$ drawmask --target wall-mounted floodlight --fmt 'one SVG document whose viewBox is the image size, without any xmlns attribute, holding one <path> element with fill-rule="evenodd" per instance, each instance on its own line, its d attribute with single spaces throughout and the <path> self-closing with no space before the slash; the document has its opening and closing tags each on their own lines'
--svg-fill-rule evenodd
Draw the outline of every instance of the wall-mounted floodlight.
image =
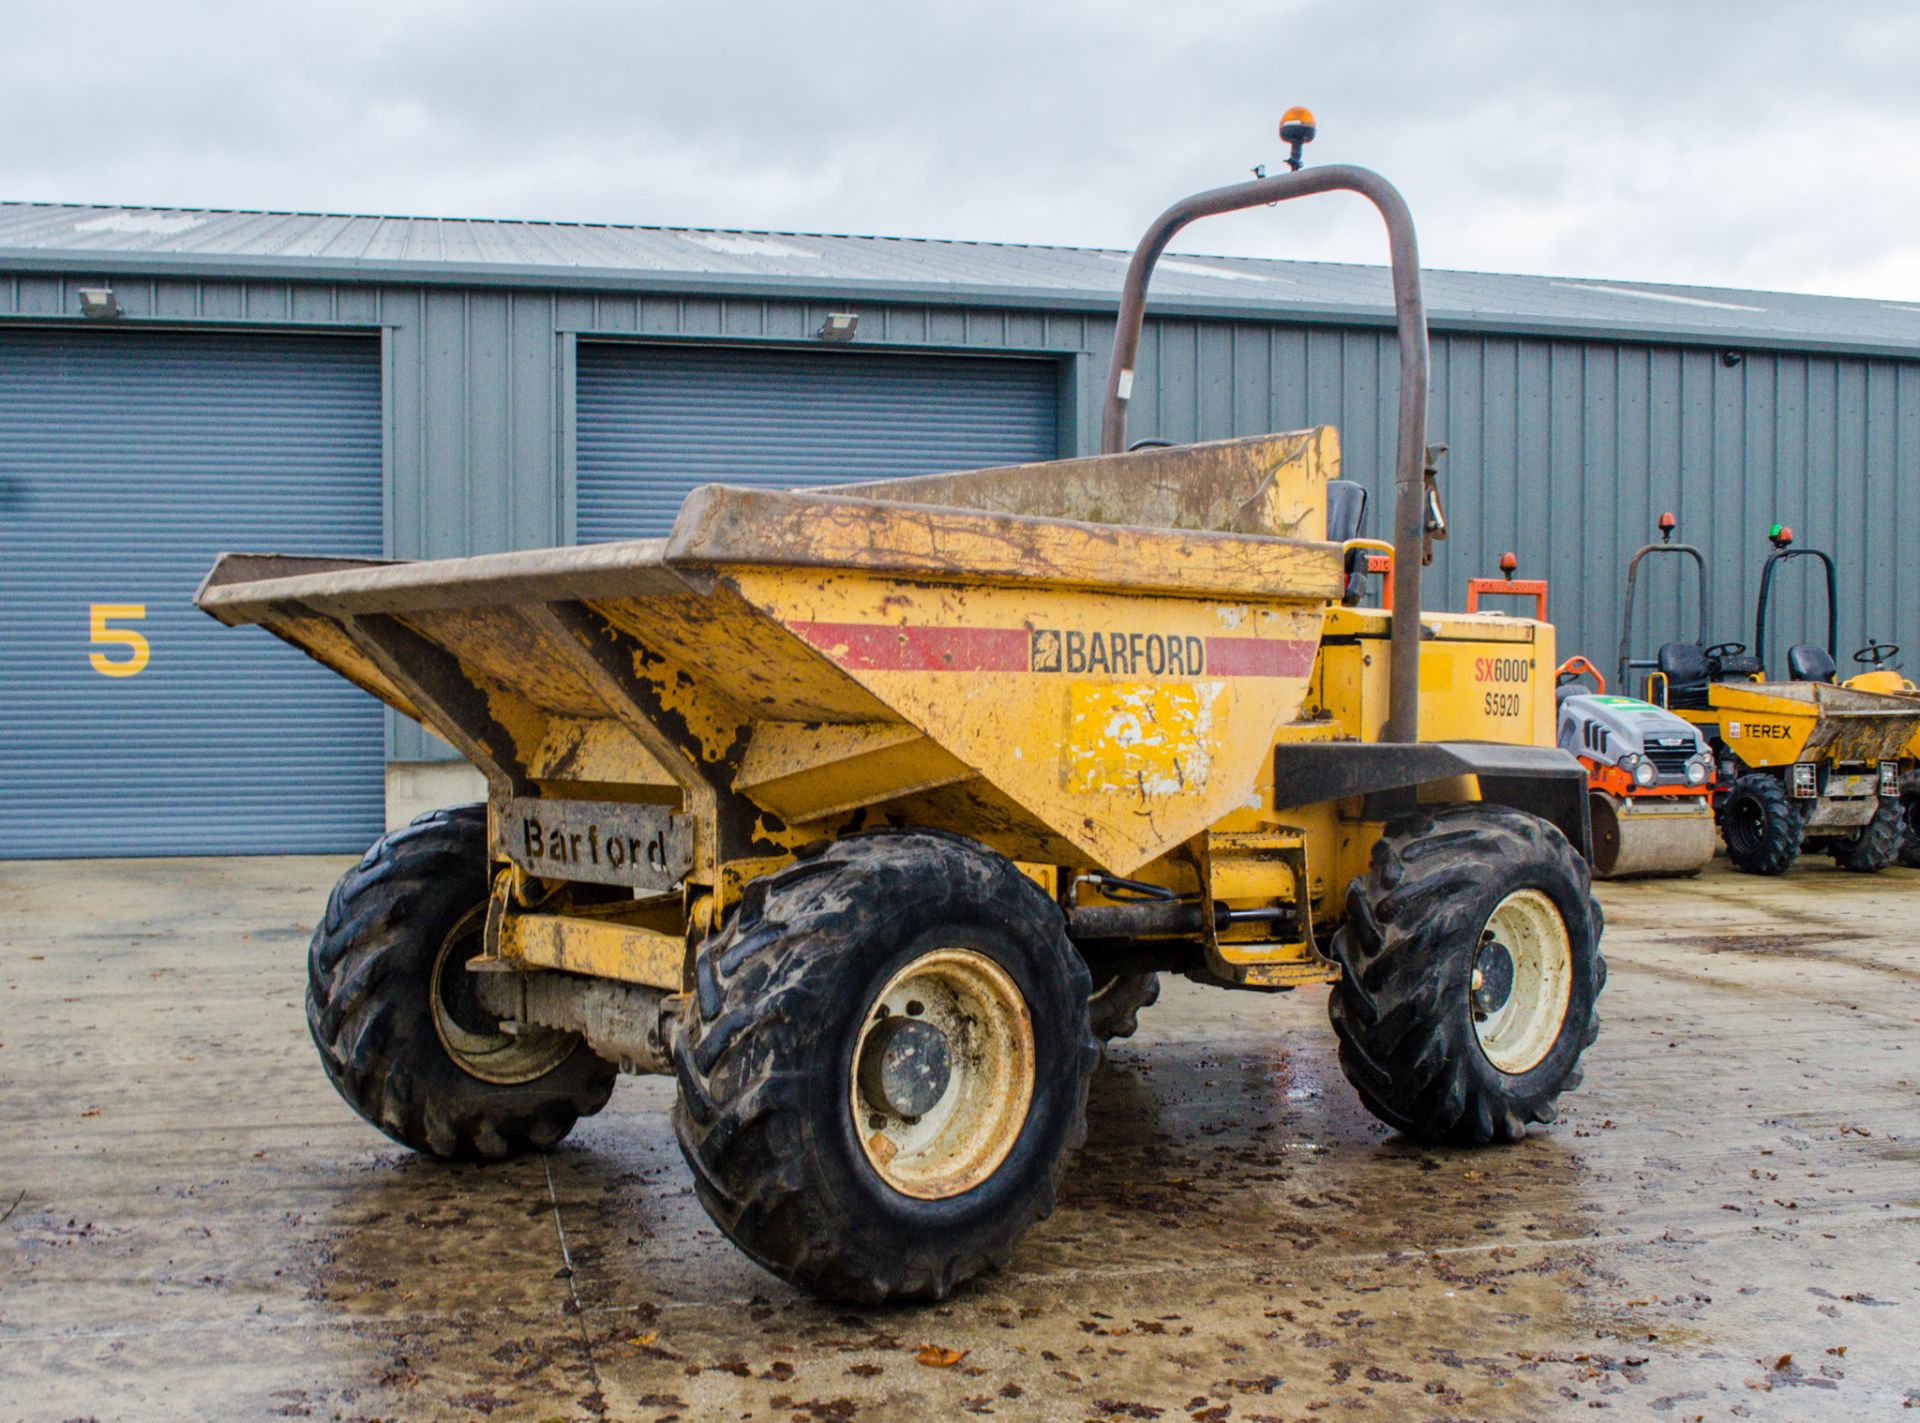
<svg viewBox="0 0 1920 1423">
<path fill-rule="evenodd" d="M 856 333 L 859 319 L 856 313 L 829 313 L 816 334 L 819 340 L 833 342 L 847 342 L 853 339 Z"/>
<path fill-rule="evenodd" d="M 89 287 L 79 289 L 78 293 L 82 316 L 92 319 L 110 319 L 120 317 L 124 313 L 111 287 Z"/>
</svg>

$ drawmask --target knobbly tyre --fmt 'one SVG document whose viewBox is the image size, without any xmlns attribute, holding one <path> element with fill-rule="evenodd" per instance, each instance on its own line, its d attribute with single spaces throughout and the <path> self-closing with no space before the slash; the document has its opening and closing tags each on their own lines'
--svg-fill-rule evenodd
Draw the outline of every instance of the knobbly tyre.
<svg viewBox="0 0 1920 1423">
<path fill-rule="evenodd" d="M 1129 1031 L 1165 971 L 1222 988 L 1271 991 L 1328 983 L 1342 1067 L 1367 1107 L 1395 1129 L 1438 1143 L 1506 1142 L 1551 1119 L 1597 1029 L 1601 918 L 1589 895 L 1585 774 L 1553 744 L 1553 629 L 1539 620 L 1420 611 L 1420 569 L 1443 523 L 1424 446 L 1429 361 L 1412 224 L 1396 190 L 1369 170 L 1328 166 L 1208 191 L 1169 208 L 1133 253 L 1097 457 L 822 491 L 695 490 L 666 539 L 393 565 L 229 554 L 209 574 L 198 603 L 227 624 L 260 624 L 456 745 L 489 780 L 490 804 L 431 814 L 378 842 L 335 888 L 310 950 L 309 1021 L 326 1070 L 348 1104 L 395 1140 L 438 1157 L 491 1159 L 551 1147 L 606 1101 L 619 1070 L 675 1075 L 674 1126 L 706 1210 L 752 1259 L 809 1290 L 858 1300 L 937 1299 L 1009 1254 L 1050 1208 L 1084 1122 L 1101 1036 Z M 1194 218 L 1337 190 L 1372 200 L 1391 238 L 1401 371 L 1393 589 L 1384 609 L 1347 604 L 1365 509 L 1330 428 L 1125 454 L 1125 412 L 1149 274 L 1168 240 Z"/>
</svg>

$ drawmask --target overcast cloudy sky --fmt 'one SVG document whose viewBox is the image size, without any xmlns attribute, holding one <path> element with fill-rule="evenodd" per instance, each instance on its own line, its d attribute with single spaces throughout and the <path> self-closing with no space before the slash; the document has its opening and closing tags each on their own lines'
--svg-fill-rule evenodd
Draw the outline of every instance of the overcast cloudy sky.
<svg viewBox="0 0 1920 1423">
<path fill-rule="evenodd" d="M 507 217 L 950 237 L 1124 247 L 1171 198 L 1279 163 L 1274 121 L 1290 102 L 1314 106 L 1324 131 L 1309 157 L 1376 166 L 1408 193 L 1429 266 L 1762 287 L 1920 301 L 1920 3 L 1681 0 L 1316 0 L 977 0 L 947 4 L 444 0 L 119 4 L 0 0 L 8 73 L 0 92 L 0 198 Z M 1382 244 L 1356 199 L 1217 221 L 1187 235 L 1187 250 L 1375 262 Z"/>
</svg>

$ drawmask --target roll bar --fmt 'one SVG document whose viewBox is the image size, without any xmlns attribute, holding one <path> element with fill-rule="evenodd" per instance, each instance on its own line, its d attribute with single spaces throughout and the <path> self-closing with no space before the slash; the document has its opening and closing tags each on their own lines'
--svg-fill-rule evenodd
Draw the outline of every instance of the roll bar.
<svg viewBox="0 0 1920 1423">
<path fill-rule="evenodd" d="M 1703 552 L 1691 544 L 1670 542 L 1673 524 L 1665 523 L 1662 528 L 1662 542 L 1643 545 L 1631 559 L 1627 574 L 1618 656 L 1617 684 L 1623 695 L 1630 694 L 1629 670 L 1636 667 L 1644 669 L 1658 666 L 1657 658 L 1633 659 L 1629 657 L 1638 572 L 1643 559 L 1650 554 L 1681 554 L 1691 559 L 1696 572 L 1696 642 L 1705 645 L 1705 622 L 1708 588 L 1707 572 Z"/>
<path fill-rule="evenodd" d="M 1347 165 L 1332 165 L 1272 176 L 1201 192 L 1172 205 L 1152 223 L 1134 250 L 1125 276 L 1102 420 L 1102 452 L 1117 453 L 1126 448 L 1127 404 L 1131 396 L 1148 284 L 1157 261 L 1175 235 L 1197 219 L 1332 191 L 1350 191 L 1369 199 L 1382 216 L 1388 235 L 1400 365 L 1398 432 L 1395 466 L 1394 577 L 1391 632 L 1389 709 L 1383 740 L 1410 744 L 1418 739 L 1418 671 L 1421 583 L 1427 515 L 1425 443 L 1429 392 L 1429 349 L 1414 226 L 1404 199 L 1388 181 L 1368 169 Z"/>
<path fill-rule="evenodd" d="M 1821 561 L 1824 568 L 1827 599 L 1827 625 L 1826 648 L 1829 658 L 1837 661 L 1837 587 L 1835 566 L 1831 557 L 1823 551 L 1811 548 L 1776 547 L 1764 564 L 1756 605 L 1753 653 L 1765 668 L 1766 656 L 1764 639 L 1772 589 L 1772 579 L 1776 564 L 1799 557 L 1814 557 Z"/>
</svg>

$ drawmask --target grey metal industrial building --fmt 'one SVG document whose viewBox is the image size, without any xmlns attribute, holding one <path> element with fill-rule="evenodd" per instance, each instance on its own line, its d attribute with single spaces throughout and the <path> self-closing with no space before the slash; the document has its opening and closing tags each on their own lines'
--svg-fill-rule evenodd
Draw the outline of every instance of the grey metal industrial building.
<svg viewBox="0 0 1920 1423">
<path fill-rule="evenodd" d="M 189 607 L 197 578 L 224 547 L 415 558 L 660 533 L 685 490 L 698 482 L 817 483 L 1091 452 L 1123 253 L 1013 245 L 580 225 L 0 204 L 0 780 L 0 856 L 358 849 L 401 802 L 458 793 L 446 750 L 258 632 L 225 632 Z M 1550 581 L 1561 652 L 1612 650 L 1625 560 L 1669 508 L 1712 561 L 1711 636 L 1746 639 L 1767 523 L 1783 520 L 1839 557 L 1843 653 L 1872 634 L 1906 643 L 1920 669 L 1920 305 L 1437 270 L 1426 278 L 1436 357 L 1432 438 L 1450 446 L 1442 483 L 1452 523 L 1429 598 L 1453 607 L 1506 548 Z M 1132 434 L 1186 441 L 1328 422 L 1342 428 L 1347 473 L 1382 491 L 1396 378 L 1384 271 L 1368 266 L 1181 256 L 1161 262 L 1133 408 Z M 1678 594 L 1662 585 L 1640 631 L 1679 629 Z M 859 316 L 851 342 L 819 338 L 829 313 Z M 1782 607 L 1783 634 L 1802 624 L 1797 585 Z"/>
</svg>

